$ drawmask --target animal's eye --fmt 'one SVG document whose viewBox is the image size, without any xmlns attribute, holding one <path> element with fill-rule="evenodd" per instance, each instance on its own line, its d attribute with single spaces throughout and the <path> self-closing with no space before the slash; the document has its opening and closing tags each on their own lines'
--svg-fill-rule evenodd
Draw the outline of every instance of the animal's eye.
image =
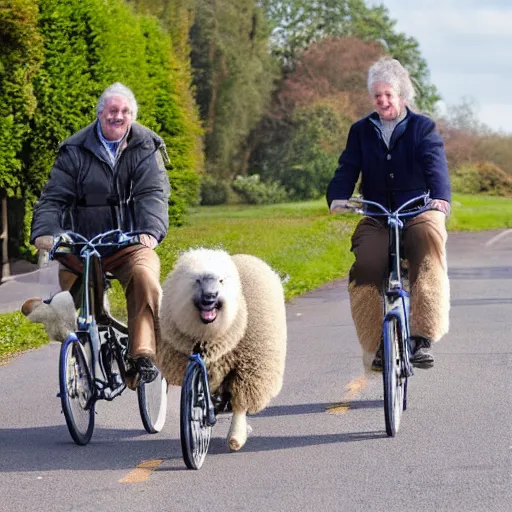
<svg viewBox="0 0 512 512">
<path fill-rule="evenodd" d="M 220 279 L 219 281 L 221 285 L 222 284 L 224 283 L 224 279 Z"/>
</svg>

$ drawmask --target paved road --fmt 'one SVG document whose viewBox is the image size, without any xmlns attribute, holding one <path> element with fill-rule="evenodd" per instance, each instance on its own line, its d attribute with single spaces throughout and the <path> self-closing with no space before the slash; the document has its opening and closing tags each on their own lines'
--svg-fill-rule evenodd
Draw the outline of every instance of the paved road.
<svg viewBox="0 0 512 512">
<path fill-rule="evenodd" d="M 250 420 L 254 431 L 242 453 L 229 454 L 224 444 L 229 424 L 225 418 L 215 427 L 209 455 L 201 471 L 186 471 L 181 457 L 178 417 L 178 390 L 174 388 L 169 397 L 169 417 L 163 432 L 151 437 L 142 430 L 134 393 L 127 392 L 112 402 L 98 406 L 97 425 L 91 444 L 79 448 L 71 442 L 56 396 L 58 347 L 55 343 L 23 355 L 0 369 L 0 512 L 78 511 L 253 512 L 331 512 L 406 512 L 503 512 L 511 510 L 512 392 L 511 388 L 512 284 L 512 233 L 451 234 L 449 242 L 449 261 L 453 296 L 450 334 L 435 348 L 436 368 L 417 372 L 410 384 L 409 406 L 396 439 L 385 437 L 381 378 L 364 378 L 344 281 L 338 282 L 294 300 L 288 307 L 289 347 L 283 392 L 266 411 Z M 144 461 L 153 461 L 154 471 L 134 469 Z"/>
<path fill-rule="evenodd" d="M 18 311 L 25 300 L 32 297 L 39 297 L 46 298 L 59 291 L 58 278 L 58 262 L 52 262 L 46 267 L 21 274 L 15 274 L 4 279 L 0 284 L 0 313 L 5 313 L 14 311 Z"/>
</svg>

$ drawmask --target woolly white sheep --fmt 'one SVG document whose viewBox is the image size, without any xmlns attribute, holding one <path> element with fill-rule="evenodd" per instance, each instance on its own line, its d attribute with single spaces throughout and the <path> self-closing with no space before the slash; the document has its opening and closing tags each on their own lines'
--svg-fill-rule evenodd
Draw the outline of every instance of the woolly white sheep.
<svg viewBox="0 0 512 512">
<path fill-rule="evenodd" d="M 188 251 L 180 256 L 173 271 L 169 274 L 164 283 L 160 317 L 161 335 L 157 349 L 158 366 L 169 383 L 180 386 L 183 381 L 188 356 L 198 343 L 204 355 L 212 393 L 222 385 L 222 390 L 230 393 L 233 416 L 227 440 L 230 449 L 236 451 L 243 447 L 247 439 L 246 413 L 258 413 L 281 391 L 285 362 L 287 333 L 284 295 L 280 277 L 264 262 L 255 256 L 239 254 L 231 256 L 225 251 L 200 248 Z"/>
</svg>

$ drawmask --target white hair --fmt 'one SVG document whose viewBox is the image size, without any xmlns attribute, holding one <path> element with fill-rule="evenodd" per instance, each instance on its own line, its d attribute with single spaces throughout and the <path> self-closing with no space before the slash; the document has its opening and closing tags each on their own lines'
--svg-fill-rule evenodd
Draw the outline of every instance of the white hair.
<svg viewBox="0 0 512 512">
<path fill-rule="evenodd" d="M 132 120 L 135 121 L 137 117 L 138 109 L 138 105 L 134 95 L 132 91 L 127 87 L 120 82 L 116 82 L 105 89 L 101 95 L 97 103 L 96 112 L 98 116 L 104 109 L 105 101 L 110 97 L 115 96 L 122 96 L 128 99 L 132 116 Z"/>
<path fill-rule="evenodd" d="M 387 57 L 383 57 L 370 67 L 368 73 L 368 90 L 372 95 L 374 83 L 383 82 L 389 84 L 396 92 L 401 99 L 405 100 L 407 104 L 411 104 L 414 100 L 415 92 L 411 79 L 407 70 L 402 66 L 398 60 Z"/>
</svg>

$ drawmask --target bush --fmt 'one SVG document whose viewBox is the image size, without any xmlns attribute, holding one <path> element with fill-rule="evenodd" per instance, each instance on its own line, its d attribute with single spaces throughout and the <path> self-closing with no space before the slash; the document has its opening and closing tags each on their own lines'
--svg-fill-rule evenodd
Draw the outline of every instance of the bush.
<svg viewBox="0 0 512 512">
<path fill-rule="evenodd" d="M 488 162 L 469 164 L 460 167 L 453 172 L 451 176 L 451 180 L 453 191 L 460 193 L 473 194 L 485 194 L 495 196 L 512 196 L 512 178 L 504 171 L 500 167 Z"/>
<path fill-rule="evenodd" d="M 225 181 L 213 177 L 209 175 L 205 175 L 202 180 L 200 190 L 200 205 L 211 206 L 225 204 L 228 202 L 229 192 L 230 185 Z"/>
<path fill-rule="evenodd" d="M 338 111 L 338 103 L 333 97 L 310 106 L 297 109 L 293 117 L 294 129 L 291 136 L 285 159 L 281 163 L 282 167 L 277 169 L 276 176 L 292 200 L 308 200 L 323 197 L 335 170 L 339 156 L 347 137 L 351 121 L 345 114 Z"/>
<path fill-rule="evenodd" d="M 262 182 L 258 173 L 247 177 L 239 176 L 238 175 L 232 184 L 232 187 L 247 204 L 273 204 L 283 202 L 285 202 L 288 198 L 286 191 L 279 183 L 271 181 L 267 182 Z"/>
</svg>

